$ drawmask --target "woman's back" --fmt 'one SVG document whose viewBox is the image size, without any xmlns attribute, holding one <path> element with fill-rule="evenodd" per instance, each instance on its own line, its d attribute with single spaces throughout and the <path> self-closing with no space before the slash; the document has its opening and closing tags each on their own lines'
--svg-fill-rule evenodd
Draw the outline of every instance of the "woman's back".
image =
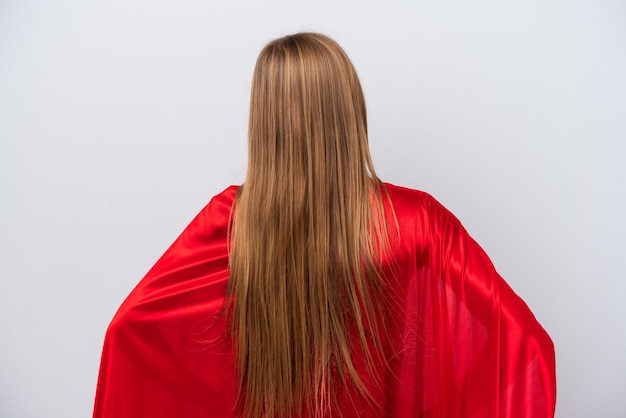
<svg viewBox="0 0 626 418">
<path fill-rule="evenodd" d="M 555 399 L 554 355 L 551 341 L 522 300 L 518 298 L 498 275 L 482 250 L 467 234 L 458 221 L 428 194 L 387 184 L 398 222 L 399 238 L 391 240 L 396 262 L 386 266 L 386 272 L 395 272 L 389 279 L 397 307 L 391 319 L 392 341 L 385 348 L 390 368 L 384 371 L 384 390 L 373 393 L 388 417 L 548 417 L 553 415 Z M 96 400 L 95 417 L 217 417 L 234 416 L 238 380 L 232 341 L 224 336 L 230 321 L 221 315 L 228 283 L 228 222 L 237 187 L 230 187 L 215 197 L 198 215 L 134 290 L 121 307 L 107 332 Z M 366 404 L 354 406 L 344 397 L 341 404 L 344 416 L 382 416 Z M 362 364 L 362 359 L 355 358 L 355 364 Z"/>
</svg>

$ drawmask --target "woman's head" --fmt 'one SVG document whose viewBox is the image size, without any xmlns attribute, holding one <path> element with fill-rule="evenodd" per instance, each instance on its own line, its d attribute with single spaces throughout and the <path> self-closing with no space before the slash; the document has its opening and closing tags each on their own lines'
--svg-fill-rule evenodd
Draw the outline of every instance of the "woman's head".
<svg viewBox="0 0 626 418">
<path fill-rule="evenodd" d="M 366 107 L 360 83 L 355 70 L 347 55 L 336 42 L 326 36 L 315 33 L 299 33 L 271 41 L 260 53 L 254 71 L 250 106 L 248 179 L 260 176 L 269 176 L 275 179 L 283 179 L 287 176 L 322 186 L 337 176 L 356 181 L 358 177 L 373 173 L 367 141 Z"/>
</svg>

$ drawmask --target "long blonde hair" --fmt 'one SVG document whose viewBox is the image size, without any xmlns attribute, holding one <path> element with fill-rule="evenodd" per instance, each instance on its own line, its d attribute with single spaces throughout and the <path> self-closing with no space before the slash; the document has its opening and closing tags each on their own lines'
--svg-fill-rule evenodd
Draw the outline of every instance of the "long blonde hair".
<svg viewBox="0 0 626 418">
<path fill-rule="evenodd" d="M 330 38 L 316 33 L 299 33 L 272 41 L 260 52 L 254 72 L 250 105 L 248 170 L 245 184 L 240 188 L 234 207 L 231 239 L 229 295 L 232 299 L 232 327 L 239 377 L 239 413 L 246 417 L 275 417 L 302 416 L 306 411 L 311 417 L 339 413 L 341 399 L 376 405 L 371 390 L 381 384 L 380 367 L 386 331 L 383 281 L 380 260 L 388 245 L 380 182 L 374 172 L 368 146 L 365 102 L 357 75 L 346 53 Z M 355 357 L 363 359 L 361 367 L 354 361 Z"/>
</svg>

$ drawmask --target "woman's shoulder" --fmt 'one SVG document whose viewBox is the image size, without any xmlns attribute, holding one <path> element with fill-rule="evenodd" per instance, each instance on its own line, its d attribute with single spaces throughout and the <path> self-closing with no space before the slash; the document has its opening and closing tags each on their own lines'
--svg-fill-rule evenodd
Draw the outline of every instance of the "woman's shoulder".
<svg viewBox="0 0 626 418">
<path fill-rule="evenodd" d="M 430 194 L 424 191 L 397 185 L 385 182 L 383 184 L 394 208 L 394 210 L 407 210 L 414 213 L 419 210 L 428 210 L 435 206 L 440 206 L 439 202 Z"/>
<path fill-rule="evenodd" d="M 221 203 L 232 204 L 238 191 L 241 186 L 239 185 L 230 185 L 223 190 L 219 193 L 213 196 L 207 206 L 212 204 Z"/>
<path fill-rule="evenodd" d="M 409 196 L 418 197 L 431 196 L 427 192 L 420 190 L 406 187 L 387 182 L 383 182 L 384 186 L 390 194 L 401 196 Z"/>
<path fill-rule="evenodd" d="M 444 227 L 457 226 L 461 226 L 460 221 L 442 204 L 428 192 L 400 186 L 388 183 L 384 183 L 395 217 L 401 229 L 416 231 L 415 239 L 425 239 L 437 231 Z"/>
<path fill-rule="evenodd" d="M 238 190 L 240 186 L 232 185 L 212 197 L 209 201 L 196 215 L 189 224 L 182 235 L 196 234 L 200 236 L 204 239 L 211 239 L 225 234 L 230 220 L 234 201 Z"/>
<path fill-rule="evenodd" d="M 220 192 L 212 197 L 198 215 L 201 215 L 213 212 L 225 212 L 230 213 L 233 204 L 238 191 L 241 186 L 237 185 L 230 185 Z"/>
</svg>

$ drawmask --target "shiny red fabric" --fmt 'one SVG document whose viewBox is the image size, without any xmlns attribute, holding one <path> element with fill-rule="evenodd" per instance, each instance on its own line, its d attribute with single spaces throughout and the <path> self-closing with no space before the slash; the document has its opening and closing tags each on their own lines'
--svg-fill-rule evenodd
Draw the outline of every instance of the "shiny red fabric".
<svg viewBox="0 0 626 418">
<path fill-rule="evenodd" d="M 501 278 L 484 252 L 453 215 L 428 194 L 387 184 L 399 226 L 399 239 L 394 239 L 393 248 L 397 266 L 390 282 L 401 306 L 392 324 L 397 331 L 384 391 L 376 393 L 387 417 L 455 417 L 474 418 L 553 417 L 555 405 L 555 361 L 552 341 L 526 305 Z M 196 217 L 126 299 L 110 324 L 105 339 L 93 416 L 98 418 L 233 417 L 237 377 L 230 340 L 224 337 L 227 319 L 217 314 L 223 306 L 228 278 L 227 226 L 237 187 L 233 185 L 215 197 Z M 366 409 L 354 411 L 347 402 L 343 412 L 345 417 L 381 416 Z"/>
</svg>

